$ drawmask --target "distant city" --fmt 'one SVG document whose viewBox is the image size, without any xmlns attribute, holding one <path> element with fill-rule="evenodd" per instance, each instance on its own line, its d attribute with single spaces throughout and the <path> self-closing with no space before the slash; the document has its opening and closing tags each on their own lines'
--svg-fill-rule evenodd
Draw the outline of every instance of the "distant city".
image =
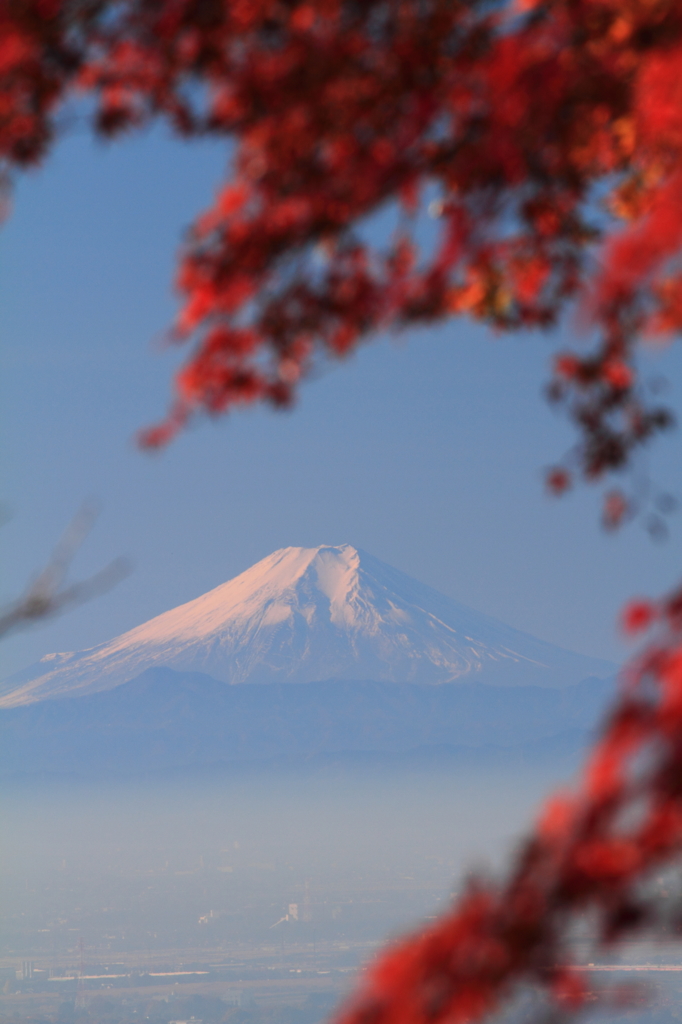
<svg viewBox="0 0 682 1024">
<path fill-rule="evenodd" d="M 29 878 L 10 880 L 5 909 L 7 917 L 0 954 L 0 1021 L 95 1021 L 146 1019 L 163 1023 L 182 1020 L 221 1021 L 237 1008 L 255 1022 L 271 1020 L 271 1014 L 296 1012 L 291 1024 L 317 1024 L 348 991 L 362 965 L 375 953 L 384 935 L 440 906 L 455 865 L 434 859 L 424 863 L 420 878 L 400 877 L 395 868 L 361 877 L 347 874 L 343 885 L 291 879 L 292 869 L 270 863 L 245 864 L 235 848 L 201 856 L 193 867 L 170 864 L 132 876 L 103 879 L 96 870 L 73 875 L 65 863 L 34 889 Z M 96 906 L 105 896 L 109 905 Z"/>
</svg>

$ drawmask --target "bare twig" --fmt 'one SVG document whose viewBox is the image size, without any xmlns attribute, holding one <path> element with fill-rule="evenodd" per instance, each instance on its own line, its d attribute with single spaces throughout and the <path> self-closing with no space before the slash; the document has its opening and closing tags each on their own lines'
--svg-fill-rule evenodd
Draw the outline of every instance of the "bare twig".
<svg viewBox="0 0 682 1024">
<path fill-rule="evenodd" d="M 63 587 L 64 580 L 75 555 L 92 527 L 98 513 L 93 504 L 85 504 L 73 519 L 56 547 L 48 564 L 28 588 L 25 594 L 0 612 L 0 637 L 12 631 L 28 627 L 38 621 L 55 616 L 67 607 L 73 607 L 109 590 L 132 570 L 130 564 L 125 558 L 118 558 L 88 579 Z"/>
</svg>

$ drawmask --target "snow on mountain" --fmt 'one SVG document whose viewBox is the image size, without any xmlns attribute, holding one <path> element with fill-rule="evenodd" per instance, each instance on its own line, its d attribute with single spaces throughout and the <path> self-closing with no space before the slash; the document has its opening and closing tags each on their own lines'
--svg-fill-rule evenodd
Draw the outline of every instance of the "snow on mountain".
<svg viewBox="0 0 682 1024">
<path fill-rule="evenodd" d="M 562 687 L 592 676 L 607 677 L 615 671 L 610 663 L 577 655 L 523 633 L 468 608 L 350 545 L 280 549 L 238 576 L 193 601 L 166 612 L 108 642 L 82 652 L 52 654 L 0 684 L 0 707 L 11 707 L 52 698 L 77 696 L 110 689 L 135 678 L 148 668 L 166 666 L 177 670 L 200 671 L 227 683 L 309 682 L 344 679 L 440 684 L 479 680 L 484 683 Z"/>
</svg>

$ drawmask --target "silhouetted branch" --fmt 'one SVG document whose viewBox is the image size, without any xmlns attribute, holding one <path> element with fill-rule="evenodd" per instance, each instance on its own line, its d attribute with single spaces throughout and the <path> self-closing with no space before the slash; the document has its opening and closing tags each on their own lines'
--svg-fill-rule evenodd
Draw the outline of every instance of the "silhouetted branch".
<svg viewBox="0 0 682 1024">
<path fill-rule="evenodd" d="M 118 558 L 88 579 L 63 587 L 69 567 L 97 517 L 97 509 L 86 503 L 74 517 L 55 549 L 49 562 L 23 596 L 0 612 L 0 637 L 14 630 L 25 628 L 40 620 L 55 616 L 67 607 L 73 607 L 109 590 L 130 572 L 130 563 L 125 558 Z"/>
</svg>

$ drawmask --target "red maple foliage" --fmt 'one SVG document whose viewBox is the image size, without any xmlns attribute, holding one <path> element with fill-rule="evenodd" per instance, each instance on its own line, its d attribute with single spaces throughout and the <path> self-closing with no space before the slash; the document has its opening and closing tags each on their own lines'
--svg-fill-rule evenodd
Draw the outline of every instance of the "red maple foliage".
<svg viewBox="0 0 682 1024">
<path fill-rule="evenodd" d="M 557 357 L 548 396 L 565 407 L 581 433 L 573 465 L 553 468 L 546 483 L 557 494 L 569 488 L 576 472 L 591 480 L 626 465 L 635 450 L 672 422 L 668 410 L 651 404 L 637 377 L 636 346 L 644 337 L 668 337 L 682 328 L 682 0 L 0 0 L 0 156 L 6 173 L 42 160 L 67 106 L 89 97 L 95 131 L 108 138 L 162 118 L 181 136 L 217 135 L 236 140 L 233 170 L 212 207 L 197 219 L 181 254 L 178 283 L 183 302 L 173 336 L 195 347 L 176 383 L 176 398 L 167 420 L 141 437 L 149 447 L 164 444 L 197 410 L 216 414 L 256 400 L 287 406 L 302 379 L 320 359 L 344 356 L 371 334 L 466 314 L 502 329 L 550 328 L 570 303 L 578 305 L 593 347 Z M 587 991 L 579 971 L 570 970 L 570 929 L 581 915 L 591 914 L 597 942 L 611 943 L 637 927 L 680 929 L 680 909 L 657 901 L 645 886 L 653 871 L 682 851 L 682 592 L 656 606 L 638 602 L 623 619 L 630 632 L 656 626 L 659 633 L 631 668 L 578 791 L 550 804 L 503 885 L 479 879 L 440 923 L 401 944 L 380 961 L 340 1024 L 407 1024 L 472 1021 L 497 1006 L 521 981 L 533 981 L 567 1009 L 581 1007 Z M 380 246 L 367 241 L 372 214 L 392 209 L 397 228 Z M 628 499 L 614 490 L 607 495 L 603 521 L 614 528 L 628 515 Z M 420 248 L 416 232 L 427 204 L 437 237 Z"/>
<path fill-rule="evenodd" d="M 549 398 L 564 405 L 582 433 L 575 465 L 589 479 L 625 465 L 633 450 L 672 422 L 668 410 L 649 403 L 637 381 L 634 348 L 643 335 L 668 335 L 682 324 L 681 279 L 677 259 L 682 243 L 682 6 L 678 0 L 183 0 L 0 0 L 0 153 L 8 168 L 40 161 L 55 135 L 60 112 L 84 94 L 94 101 L 94 129 L 109 137 L 162 117 L 182 136 L 211 134 L 234 138 L 237 145 L 231 176 L 211 208 L 197 219 L 181 255 L 177 285 L 184 301 L 173 334 L 178 341 L 194 340 L 194 352 L 176 380 L 176 400 L 166 422 L 141 436 L 146 446 L 162 445 L 197 409 L 216 414 L 254 400 L 288 405 L 301 379 L 320 358 L 344 355 L 375 332 L 466 314 L 505 329 L 553 326 L 568 301 L 578 301 L 595 340 L 592 349 L 557 359 Z M 363 227 L 372 214 L 393 204 L 402 211 L 395 233 L 381 247 L 368 243 Z M 419 212 L 427 199 L 439 231 L 436 242 L 420 249 L 414 236 Z"/>
</svg>

